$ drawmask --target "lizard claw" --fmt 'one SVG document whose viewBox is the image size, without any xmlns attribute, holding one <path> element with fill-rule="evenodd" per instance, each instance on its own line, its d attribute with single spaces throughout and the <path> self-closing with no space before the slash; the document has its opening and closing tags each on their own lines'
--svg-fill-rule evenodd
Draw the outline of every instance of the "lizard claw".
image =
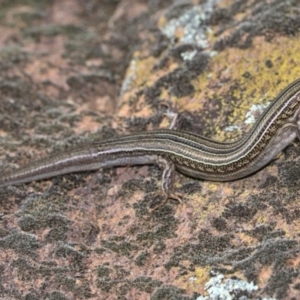
<svg viewBox="0 0 300 300">
<path fill-rule="evenodd" d="M 162 202 L 157 205 L 152 209 L 151 208 L 151 213 L 152 213 L 165 205 L 166 205 L 167 202 L 169 202 L 169 200 L 173 200 L 178 201 L 181 205 L 182 201 L 182 197 L 183 198 L 182 194 L 178 193 L 174 193 L 174 194 L 167 195 Z"/>
</svg>

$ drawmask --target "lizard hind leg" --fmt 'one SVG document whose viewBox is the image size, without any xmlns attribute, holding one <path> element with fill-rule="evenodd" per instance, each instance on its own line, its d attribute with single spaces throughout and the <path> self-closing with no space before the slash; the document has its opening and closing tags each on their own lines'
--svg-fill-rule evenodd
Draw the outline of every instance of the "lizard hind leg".
<svg viewBox="0 0 300 300">
<path fill-rule="evenodd" d="M 158 157 L 157 159 L 157 163 L 160 168 L 163 169 L 161 188 L 164 196 L 164 200 L 159 204 L 152 209 L 152 211 L 154 211 L 165 205 L 170 199 L 175 200 L 181 203 L 182 199 L 182 195 L 178 193 L 173 192 L 174 188 L 175 168 L 175 166 L 173 162 L 162 157 Z"/>
<path fill-rule="evenodd" d="M 177 109 L 176 109 L 171 105 L 173 104 L 165 103 L 161 103 L 160 106 L 162 108 L 165 110 L 163 114 L 170 120 L 170 124 L 168 128 L 172 130 L 179 130 L 181 129 L 184 118 L 184 116 L 183 115 L 178 113 Z"/>
</svg>

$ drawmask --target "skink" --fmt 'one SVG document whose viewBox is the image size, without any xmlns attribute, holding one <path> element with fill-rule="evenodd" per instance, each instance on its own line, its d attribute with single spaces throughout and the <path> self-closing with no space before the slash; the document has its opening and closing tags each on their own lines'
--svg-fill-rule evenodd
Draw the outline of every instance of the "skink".
<svg viewBox="0 0 300 300">
<path fill-rule="evenodd" d="M 230 143 L 221 143 L 189 132 L 166 129 L 156 130 L 119 137 L 89 144 L 81 147 L 77 147 L 66 152 L 48 157 L 6 174 L 0 176 L 0 183 L 1 187 L 39 180 L 73 172 L 92 170 L 116 166 L 131 165 L 157 164 L 163 169 L 162 184 L 162 189 L 165 199 L 172 198 L 178 198 L 173 192 L 174 173 L 175 169 L 182 173 L 195 178 L 216 181 L 229 181 L 239 179 L 257 171 L 271 161 L 274 157 L 297 137 L 299 138 L 300 118 L 300 78 L 291 84 L 282 91 L 260 117 L 251 130 L 238 141 Z"/>
</svg>

